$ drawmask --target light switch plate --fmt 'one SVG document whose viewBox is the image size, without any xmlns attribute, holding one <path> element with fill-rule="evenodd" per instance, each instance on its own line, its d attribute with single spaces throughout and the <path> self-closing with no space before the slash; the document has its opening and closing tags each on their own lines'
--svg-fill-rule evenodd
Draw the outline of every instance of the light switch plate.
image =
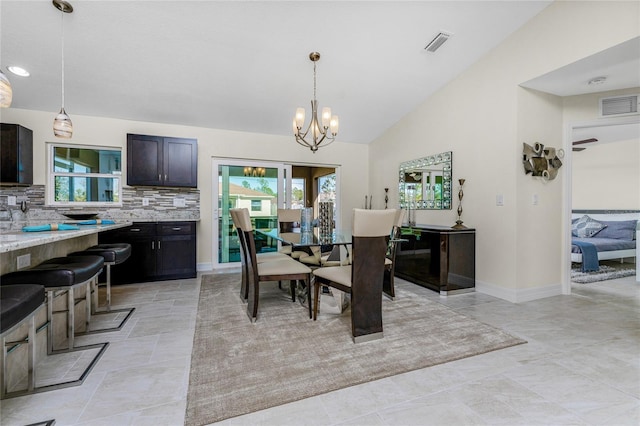
<svg viewBox="0 0 640 426">
<path fill-rule="evenodd" d="M 499 206 L 504 206 L 504 198 L 503 194 L 499 194 L 497 195 L 496 196 L 496 205 Z"/>
<path fill-rule="evenodd" d="M 17 201 L 17 197 L 15 196 L 7 196 L 7 204 L 10 206 L 16 206 Z"/>
<path fill-rule="evenodd" d="M 149 198 L 145 197 L 143 198 L 142 199 L 142 206 L 149 206 Z"/>
<path fill-rule="evenodd" d="M 186 207 L 186 202 L 184 198 L 179 198 L 177 197 L 173 199 L 173 206 L 176 207 Z"/>
</svg>

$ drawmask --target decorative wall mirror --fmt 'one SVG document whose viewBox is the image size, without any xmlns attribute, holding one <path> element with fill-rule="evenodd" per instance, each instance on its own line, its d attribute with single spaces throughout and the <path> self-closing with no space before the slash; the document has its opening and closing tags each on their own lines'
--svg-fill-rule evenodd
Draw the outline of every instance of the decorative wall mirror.
<svg viewBox="0 0 640 426">
<path fill-rule="evenodd" d="M 407 209 L 428 209 L 443 210 L 452 208 L 451 198 L 452 160 L 452 151 L 447 151 L 439 154 L 400 163 L 399 174 L 399 192 L 400 208 Z"/>
</svg>

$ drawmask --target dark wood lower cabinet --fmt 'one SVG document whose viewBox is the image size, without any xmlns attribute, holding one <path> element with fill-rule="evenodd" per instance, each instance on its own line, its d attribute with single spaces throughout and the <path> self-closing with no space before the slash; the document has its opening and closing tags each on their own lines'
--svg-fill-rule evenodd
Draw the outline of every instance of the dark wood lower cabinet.
<svg viewBox="0 0 640 426">
<path fill-rule="evenodd" d="M 99 243 L 130 243 L 132 247 L 132 254 L 129 259 L 121 264 L 112 267 L 112 284 L 118 284 L 188 278 L 196 278 L 196 235 L 194 222 L 140 222 L 128 227 L 100 233 L 99 238 Z"/>
<path fill-rule="evenodd" d="M 399 277 L 420 285 L 439 292 L 444 295 L 460 292 L 471 291 L 475 288 L 475 229 L 454 230 L 448 227 L 432 226 L 418 226 L 409 228 L 402 228 L 401 238 L 406 241 L 401 242 L 397 249 L 395 261 L 395 276 Z"/>
</svg>

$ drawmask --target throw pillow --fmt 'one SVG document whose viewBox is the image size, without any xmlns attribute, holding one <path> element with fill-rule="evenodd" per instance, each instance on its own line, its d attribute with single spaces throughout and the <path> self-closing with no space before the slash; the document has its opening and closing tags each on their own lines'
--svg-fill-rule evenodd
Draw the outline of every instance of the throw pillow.
<svg viewBox="0 0 640 426">
<path fill-rule="evenodd" d="M 585 215 L 572 225 L 572 235 L 581 238 L 591 238 L 607 226 L 598 221 L 592 218 L 587 215 Z"/>
<path fill-rule="evenodd" d="M 597 236 L 599 238 L 607 238 L 625 240 L 632 241 L 635 239 L 637 223 L 637 220 L 627 220 L 623 221 L 601 221 L 606 227 L 599 232 Z"/>
</svg>

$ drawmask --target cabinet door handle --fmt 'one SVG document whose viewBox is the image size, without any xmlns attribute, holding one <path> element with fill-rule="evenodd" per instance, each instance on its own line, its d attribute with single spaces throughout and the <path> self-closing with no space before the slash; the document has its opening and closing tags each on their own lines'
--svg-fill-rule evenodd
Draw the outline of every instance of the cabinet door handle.
<svg viewBox="0 0 640 426">
<path fill-rule="evenodd" d="M 160 173 L 158 176 L 158 181 L 161 181 L 162 180 L 161 175 Z"/>
<path fill-rule="evenodd" d="M 155 241 L 152 241 L 152 245 L 151 243 L 152 247 L 152 250 L 155 250 Z"/>
<path fill-rule="evenodd" d="M 162 242 L 158 241 L 158 250 L 162 249 L 161 248 L 161 243 Z"/>
<path fill-rule="evenodd" d="M 165 182 L 167 179 L 167 175 L 165 173 Z"/>
<path fill-rule="evenodd" d="M 180 231 L 181 229 L 181 227 L 173 227 L 172 230 L 176 231 Z"/>
<path fill-rule="evenodd" d="M 142 230 L 139 228 L 134 228 L 130 229 L 130 232 L 139 232 Z"/>
</svg>

